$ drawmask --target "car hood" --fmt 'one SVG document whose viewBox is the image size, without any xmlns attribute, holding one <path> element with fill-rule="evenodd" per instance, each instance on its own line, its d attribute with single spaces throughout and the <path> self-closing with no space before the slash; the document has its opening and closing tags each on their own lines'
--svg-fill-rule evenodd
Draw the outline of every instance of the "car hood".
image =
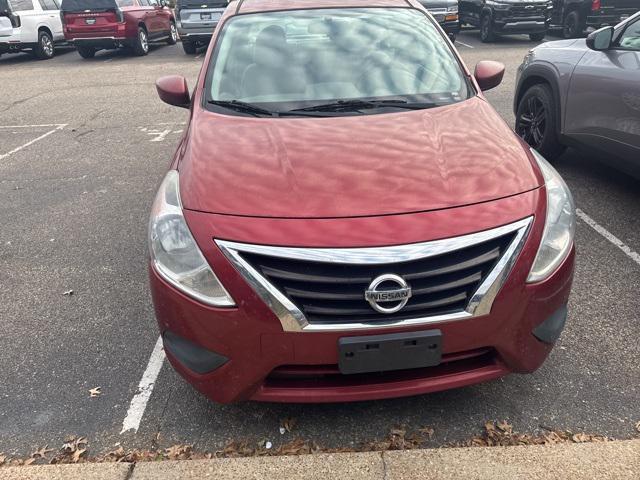
<svg viewBox="0 0 640 480">
<path fill-rule="evenodd" d="M 553 41 L 545 42 L 535 47 L 535 50 L 554 49 L 572 48 L 579 49 L 587 49 L 586 43 L 586 39 L 565 39 L 561 40 L 557 40 Z"/>
<path fill-rule="evenodd" d="M 179 166 L 181 197 L 184 208 L 205 212 L 247 216 L 293 218 L 325 218 L 385 215 L 442 209 L 489 201 L 518 194 L 538 187 L 540 183 L 528 150 L 489 104 L 479 96 L 447 107 L 397 113 L 327 118 L 284 118 L 276 119 L 221 115 L 206 111 L 197 111 L 190 125 Z"/>
</svg>

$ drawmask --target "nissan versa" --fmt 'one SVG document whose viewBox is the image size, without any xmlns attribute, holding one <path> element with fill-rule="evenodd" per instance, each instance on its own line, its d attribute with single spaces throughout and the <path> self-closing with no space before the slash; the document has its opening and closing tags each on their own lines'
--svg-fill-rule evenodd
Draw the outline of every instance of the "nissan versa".
<svg viewBox="0 0 640 480">
<path fill-rule="evenodd" d="M 543 363 L 564 326 L 573 273 L 575 215 L 571 194 L 555 169 L 510 130 L 480 92 L 500 83 L 505 67 L 495 62 L 480 62 L 471 76 L 438 24 L 416 0 L 246 0 L 229 4 L 214 34 L 192 96 L 183 77 L 163 77 L 156 82 L 159 95 L 166 103 L 190 109 L 189 123 L 152 207 L 149 231 L 151 291 L 166 353 L 173 366 L 196 388 L 215 401 L 339 402 L 416 395 L 495 379 L 511 372 L 532 372 Z"/>
</svg>

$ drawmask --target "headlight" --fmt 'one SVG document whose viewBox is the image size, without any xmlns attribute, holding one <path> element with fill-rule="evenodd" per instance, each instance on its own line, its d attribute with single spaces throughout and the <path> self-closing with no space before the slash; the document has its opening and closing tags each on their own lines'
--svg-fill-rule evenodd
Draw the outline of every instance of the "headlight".
<svg viewBox="0 0 640 480">
<path fill-rule="evenodd" d="M 544 177 L 547 197 L 547 209 L 544 229 L 542 239 L 535 259 L 527 280 L 530 283 L 542 281 L 550 276 L 568 255 L 572 247 L 575 231 L 575 207 L 572 196 L 566 184 L 558 173 L 539 153 L 532 149 L 531 150 L 535 157 Z"/>
<path fill-rule="evenodd" d="M 152 263 L 158 273 L 168 282 L 178 289 L 190 296 L 207 304 L 222 307 L 235 306 L 234 301 L 213 272 L 198 247 L 185 221 L 182 210 L 179 191 L 179 176 L 177 170 L 170 170 L 164 179 L 157 193 L 152 209 L 149 226 L 149 249 Z"/>
<path fill-rule="evenodd" d="M 452 12 L 457 13 L 458 11 L 458 7 L 456 4 L 455 6 L 451 6 L 447 7 L 447 12 Z"/>
</svg>

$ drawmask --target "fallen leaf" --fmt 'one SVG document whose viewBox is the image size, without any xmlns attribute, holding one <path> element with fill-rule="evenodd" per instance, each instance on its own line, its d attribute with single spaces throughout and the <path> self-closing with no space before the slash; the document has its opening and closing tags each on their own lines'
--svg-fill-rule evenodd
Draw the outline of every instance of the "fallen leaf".
<svg viewBox="0 0 640 480">
<path fill-rule="evenodd" d="M 635 427 L 636 431 L 640 432 L 640 421 L 638 421 L 635 425 Z"/>
<path fill-rule="evenodd" d="M 34 458 L 45 458 L 48 453 L 53 452 L 53 449 L 47 449 L 48 445 L 45 445 L 45 446 L 33 452 L 31 456 Z"/>
<path fill-rule="evenodd" d="M 284 418 L 281 422 L 281 429 L 283 428 L 287 432 L 291 432 L 295 426 L 297 422 L 298 421 L 294 418 L 288 417 L 290 418 Z"/>
<path fill-rule="evenodd" d="M 63 293 L 64 296 L 69 296 L 73 295 L 74 291 L 72 290 L 68 290 L 64 292 Z"/>
<path fill-rule="evenodd" d="M 498 422 L 496 425 L 502 432 L 510 434 L 511 432 L 512 434 L 513 429 L 512 425 L 511 425 L 505 421 L 501 421 L 503 422 Z"/>
<path fill-rule="evenodd" d="M 283 445 L 282 445 L 277 449 L 276 453 L 280 455 L 298 455 L 311 453 L 311 446 L 302 439 L 298 438 L 288 443 Z"/>
<path fill-rule="evenodd" d="M 7 457 L 2 453 L 0 453 L 0 466 L 4 465 L 6 461 Z"/>
<path fill-rule="evenodd" d="M 584 443 L 590 441 L 590 436 L 583 433 L 577 433 L 572 436 L 572 441 L 576 443 Z"/>
<path fill-rule="evenodd" d="M 435 432 L 433 428 L 429 427 L 425 427 L 418 429 L 418 433 L 419 432 L 424 435 L 425 435 L 429 438 L 431 438 Z"/>
<path fill-rule="evenodd" d="M 189 459 L 192 455 L 192 445 L 183 445 L 177 444 L 165 449 L 165 453 L 167 458 L 173 460 L 184 460 Z"/>
<path fill-rule="evenodd" d="M 72 462 L 77 464 L 83 454 L 85 454 L 86 450 L 86 448 L 80 448 L 73 452 L 72 457 Z"/>
<path fill-rule="evenodd" d="M 101 387 L 95 387 L 89 390 L 90 396 L 91 398 L 94 397 L 100 396 L 102 392 L 101 391 Z"/>
<path fill-rule="evenodd" d="M 30 465 L 35 462 L 36 458 L 30 458 L 26 460 L 21 464 L 26 466 L 29 465 Z"/>
</svg>

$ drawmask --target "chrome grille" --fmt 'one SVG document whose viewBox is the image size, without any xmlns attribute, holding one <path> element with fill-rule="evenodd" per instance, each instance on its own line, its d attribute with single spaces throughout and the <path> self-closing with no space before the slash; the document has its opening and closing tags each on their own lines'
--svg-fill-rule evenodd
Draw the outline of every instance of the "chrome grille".
<svg viewBox="0 0 640 480">
<path fill-rule="evenodd" d="M 295 304 L 304 314 L 310 324 L 323 323 L 375 322 L 406 319 L 418 316 L 424 317 L 464 310 L 477 287 L 495 265 L 515 235 L 511 233 L 487 242 L 457 251 L 409 262 L 390 264 L 357 265 L 307 261 L 249 253 L 241 253 L 242 257 Z M 412 287 L 412 296 L 405 307 L 395 314 L 385 314 L 374 311 L 365 299 L 364 293 L 368 286 L 377 276 L 390 273 L 401 276 Z"/>
<path fill-rule="evenodd" d="M 464 236 L 424 243 L 386 247 L 333 249 L 274 247 L 217 240 L 219 247 L 280 319 L 284 330 L 335 330 L 379 327 L 398 324 L 422 324 L 437 321 L 460 319 L 489 312 L 494 297 L 504 281 L 523 244 L 532 217 L 491 230 Z M 397 313 L 386 314 L 377 312 L 366 302 L 364 293 L 370 283 L 378 276 L 389 273 L 401 276 L 412 287 L 412 295 L 407 304 Z"/>
</svg>

